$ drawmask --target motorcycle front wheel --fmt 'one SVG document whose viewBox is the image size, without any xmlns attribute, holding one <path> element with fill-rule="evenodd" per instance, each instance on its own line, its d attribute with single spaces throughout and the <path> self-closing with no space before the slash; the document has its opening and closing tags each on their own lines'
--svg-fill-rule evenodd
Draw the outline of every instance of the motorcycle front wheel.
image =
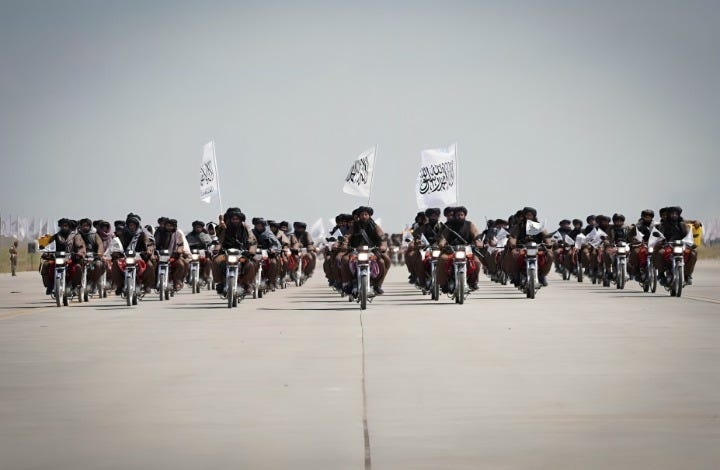
<svg viewBox="0 0 720 470">
<path fill-rule="evenodd" d="M 526 297 L 530 299 L 535 299 L 535 271 L 533 267 L 527 270 L 526 294 Z"/>
<path fill-rule="evenodd" d="M 360 306 L 361 310 L 366 310 L 367 306 L 368 292 L 368 284 L 369 284 L 367 275 L 361 276 L 359 290 L 359 294 Z"/>
</svg>

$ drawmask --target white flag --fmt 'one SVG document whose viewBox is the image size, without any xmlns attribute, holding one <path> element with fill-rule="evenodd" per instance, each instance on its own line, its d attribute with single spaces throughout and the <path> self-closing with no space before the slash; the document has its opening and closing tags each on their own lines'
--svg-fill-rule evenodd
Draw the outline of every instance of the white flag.
<svg viewBox="0 0 720 470">
<path fill-rule="evenodd" d="M 311 227 L 309 233 L 313 240 L 319 240 L 325 237 L 325 229 L 322 218 L 319 218 Z"/>
<path fill-rule="evenodd" d="M 664 235 L 656 228 L 651 229 L 651 230 L 648 242 L 648 246 L 651 247 L 655 247 L 656 244 L 662 240 L 665 239 Z"/>
<path fill-rule="evenodd" d="M 382 227 L 382 218 L 378 218 L 374 220 L 376 225 L 380 227 Z"/>
<path fill-rule="evenodd" d="M 532 236 L 540 234 L 542 232 L 543 226 L 540 222 L 536 222 L 531 220 L 526 220 L 526 234 Z"/>
<path fill-rule="evenodd" d="M 429 149 L 421 151 L 421 164 L 416 183 L 416 197 L 418 206 L 421 210 L 430 207 L 444 207 L 457 202 L 457 184 L 458 180 L 457 153 L 457 142 L 444 149 Z"/>
<path fill-rule="evenodd" d="M 573 246 L 575 243 L 575 241 L 568 235 L 570 234 L 564 234 L 563 239 L 564 243 L 569 246 Z"/>
<path fill-rule="evenodd" d="M 563 241 L 563 234 L 558 231 L 556 231 L 552 234 L 551 239 L 558 241 Z"/>
<path fill-rule="evenodd" d="M 604 237 L 607 237 L 607 235 L 601 228 L 595 228 L 589 232 L 586 238 L 585 242 L 595 248 L 597 248 L 602 242 Z"/>
<path fill-rule="evenodd" d="M 576 236 L 575 242 L 575 246 L 577 249 L 581 249 L 583 244 L 586 243 L 586 237 L 584 234 L 580 233 Z"/>
<path fill-rule="evenodd" d="M 20 240 L 25 240 L 28 234 L 28 228 L 29 222 L 27 218 L 20 218 L 18 221 L 18 239 Z"/>
<path fill-rule="evenodd" d="M 38 238 L 38 222 L 36 218 L 34 218 L 29 221 L 28 230 L 27 234 L 29 239 L 33 239 Z"/>
<path fill-rule="evenodd" d="M 5 237 L 10 236 L 10 220 L 7 216 L 4 216 L 0 217 L 0 236 L 4 236 Z"/>
<path fill-rule="evenodd" d="M 423 246 L 430 246 L 430 244 L 428 240 L 423 233 L 422 235 L 421 233 L 421 240 L 420 240 Z"/>
<path fill-rule="evenodd" d="M 332 238 L 338 239 L 343 236 L 343 235 L 340 229 L 338 227 L 331 235 Z"/>
<path fill-rule="evenodd" d="M 374 163 L 376 151 L 375 146 L 365 151 L 355 160 L 354 160 L 346 177 L 343 189 L 344 193 L 360 197 L 369 198 L 370 194 L 372 178 L 373 178 Z"/>
<path fill-rule="evenodd" d="M 203 152 L 200 171 L 200 190 L 201 200 L 207 203 L 211 203 L 211 197 L 215 194 L 219 194 L 219 184 L 217 166 L 215 156 L 215 152 L 214 141 L 211 141 L 203 146 Z"/>
<path fill-rule="evenodd" d="M 684 245 L 685 245 L 689 247 L 693 245 L 694 245 L 694 239 L 693 235 L 692 230 L 688 230 L 688 232 L 682 241 Z"/>
<path fill-rule="evenodd" d="M 113 237 L 108 247 L 103 255 L 103 259 L 111 259 L 113 253 L 123 253 L 124 251 L 122 243 L 118 237 Z"/>
</svg>

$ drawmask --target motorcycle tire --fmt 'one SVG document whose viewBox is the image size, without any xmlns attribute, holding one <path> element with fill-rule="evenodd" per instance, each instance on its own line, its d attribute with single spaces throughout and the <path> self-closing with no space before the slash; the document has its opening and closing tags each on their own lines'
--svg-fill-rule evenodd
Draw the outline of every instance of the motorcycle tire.
<svg viewBox="0 0 720 470">
<path fill-rule="evenodd" d="M 368 290 L 368 286 L 369 282 L 367 276 L 361 279 L 359 290 L 359 301 L 361 310 L 366 310 L 367 308 Z"/>
<path fill-rule="evenodd" d="M 56 305 L 57 307 L 61 307 L 62 303 L 62 294 L 61 294 L 59 289 L 57 288 L 55 288 L 55 292 Z"/>
<path fill-rule="evenodd" d="M 235 291 L 236 287 L 231 282 L 228 287 L 226 297 L 227 295 L 227 304 L 228 308 L 230 308 L 234 307 L 235 299 Z"/>
<path fill-rule="evenodd" d="M 464 304 L 465 298 L 466 285 L 466 280 L 465 276 L 460 276 L 460 279 L 457 280 L 456 287 L 456 292 L 455 299 L 456 303 L 461 305 Z"/>
<path fill-rule="evenodd" d="M 681 297 L 683 289 L 684 279 L 683 266 L 676 266 L 674 275 L 675 291 L 675 297 Z"/>
<path fill-rule="evenodd" d="M 535 299 L 535 274 L 534 270 L 529 270 L 527 274 L 526 291 L 526 297 L 529 299 Z"/>
<path fill-rule="evenodd" d="M 652 274 L 652 278 L 650 284 L 650 289 L 651 293 L 656 293 L 657 289 L 657 271 L 653 268 Z"/>
</svg>

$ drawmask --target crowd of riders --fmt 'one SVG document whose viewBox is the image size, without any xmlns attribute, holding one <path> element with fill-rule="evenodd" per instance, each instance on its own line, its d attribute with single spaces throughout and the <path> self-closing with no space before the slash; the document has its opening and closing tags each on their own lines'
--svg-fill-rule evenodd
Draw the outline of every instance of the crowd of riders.
<svg viewBox="0 0 720 470">
<path fill-rule="evenodd" d="M 691 285 L 697 256 L 696 247 L 688 222 L 683 219 L 681 207 L 673 206 L 660 209 L 657 221 L 653 209 L 643 210 L 636 224 L 628 224 L 623 214 L 587 216 L 585 225 L 581 219 L 560 221 L 557 230 L 550 232 L 539 222 L 536 208 L 524 207 L 505 219 L 488 220 L 482 233 L 467 217 L 469 211 L 464 207 L 429 208 L 418 213 L 412 226 L 404 237 L 391 237 L 393 245 L 402 249 L 410 283 L 427 293 L 436 281 L 440 292 L 450 293 L 453 289 L 451 266 L 456 246 L 464 246 L 467 250 L 466 267 L 467 286 L 469 291 L 478 289 L 478 276 L 482 271 L 493 281 L 503 283 L 510 282 L 522 290 L 528 281 L 525 266 L 528 246 L 537 247 L 537 286 L 548 286 L 548 276 L 554 264 L 556 271 L 566 279 L 573 275 L 581 281 L 585 277 L 605 285 L 618 281 L 619 275 L 615 261 L 619 254 L 627 257 L 627 276 L 643 285 L 654 272 L 660 285 L 669 286 L 672 275 L 673 244 L 681 242 L 684 265 L 684 285 Z"/>
<path fill-rule="evenodd" d="M 294 281 L 298 286 L 312 276 L 320 254 L 328 285 L 343 296 L 356 297 L 358 290 L 358 260 L 368 259 L 369 297 L 384 294 L 383 282 L 392 264 L 404 263 L 409 272 L 409 282 L 428 294 L 437 283 L 437 291 L 451 294 L 457 285 L 453 268 L 460 256 L 465 261 L 464 288 L 469 292 L 478 289 L 479 274 L 484 273 L 493 281 L 526 289 L 528 282 L 527 261 L 530 255 L 536 262 L 533 276 L 537 288 L 548 285 L 548 276 L 553 267 L 565 280 L 575 275 L 581 282 L 584 277 L 607 285 L 620 282 L 616 260 L 620 256 L 627 259 L 624 269 L 628 277 L 645 285 L 654 273 L 657 282 L 668 287 L 673 275 L 673 245 L 682 242 L 683 285 L 691 285 L 697 256 L 696 247 L 680 207 L 664 207 L 658 213 L 659 221 L 651 209 L 643 210 L 635 224 L 628 224 L 624 215 L 591 215 L 584 219 L 562 220 L 555 231 L 550 232 L 539 222 L 536 208 L 524 207 L 507 218 L 488 220 L 482 230 L 469 220 L 467 207 L 430 208 L 416 214 L 414 223 L 405 234 L 386 235 L 374 219 L 372 207 L 360 206 L 350 213 L 338 214 L 329 237 L 316 242 L 308 231 L 306 223 L 268 220 L 260 217 L 250 219 L 237 207 L 228 208 L 215 223 L 195 220 L 187 233 L 180 230 L 176 219 L 160 217 L 155 226 L 143 224 L 140 216 L 132 213 L 112 224 L 105 220 L 59 219 L 57 232 L 43 241 L 53 249 L 44 251 L 40 270 L 47 295 L 54 295 L 54 260 L 58 251 L 67 256 L 67 290 L 75 296 L 84 285 L 91 293 L 98 293 L 102 287 L 119 296 L 124 295 L 127 252 L 137 258 L 137 289 L 142 297 L 158 287 L 159 265 L 167 265 L 167 281 L 173 294 L 193 280 L 223 297 L 227 294 L 226 271 L 229 253 L 240 253 L 237 286 L 241 296 L 272 292 Z"/>
<path fill-rule="evenodd" d="M 233 206 L 219 216 L 217 223 L 195 220 L 187 234 L 179 228 L 176 218 L 160 217 L 155 226 L 143 224 L 140 215 L 129 213 L 124 220 L 116 220 L 112 225 L 107 221 L 84 218 L 79 220 L 64 218 L 58 220 L 58 232 L 41 238 L 42 255 L 40 272 L 47 295 L 57 296 L 55 269 L 57 258 L 61 257 L 62 268 L 66 270 L 66 287 L 68 296 L 82 298 L 81 289 L 86 288 L 91 296 L 106 290 L 121 296 L 126 296 L 126 274 L 128 254 L 132 255 L 132 264 L 137 271 L 137 289 L 141 297 L 159 289 L 158 280 L 159 265 L 166 264 L 168 268 L 168 282 L 172 295 L 191 282 L 191 266 L 197 265 L 196 287 L 214 288 L 222 296 L 226 294 L 225 269 L 228 248 L 241 250 L 245 255 L 241 264 L 238 286 L 242 289 L 241 294 L 273 291 L 294 281 L 298 286 L 313 275 L 317 257 L 317 249 L 305 222 L 293 222 L 291 232 L 289 222 L 253 218 L 248 225 L 244 212 Z"/>
</svg>

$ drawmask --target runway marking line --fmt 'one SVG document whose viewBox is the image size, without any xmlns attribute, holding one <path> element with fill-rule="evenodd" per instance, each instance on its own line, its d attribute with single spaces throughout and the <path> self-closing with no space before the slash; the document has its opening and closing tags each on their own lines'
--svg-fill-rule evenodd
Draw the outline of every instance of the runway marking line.
<svg viewBox="0 0 720 470">
<path fill-rule="evenodd" d="M 364 466 L 365 470 L 371 470 L 372 465 L 371 462 L 371 451 L 369 433 L 367 414 L 367 396 L 366 385 L 365 362 L 364 328 L 362 318 L 362 311 L 359 317 L 360 321 L 361 333 L 362 366 L 362 389 L 363 411 L 363 427 L 364 449 L 365 458 L 364 459 Z"/>
</svg>

